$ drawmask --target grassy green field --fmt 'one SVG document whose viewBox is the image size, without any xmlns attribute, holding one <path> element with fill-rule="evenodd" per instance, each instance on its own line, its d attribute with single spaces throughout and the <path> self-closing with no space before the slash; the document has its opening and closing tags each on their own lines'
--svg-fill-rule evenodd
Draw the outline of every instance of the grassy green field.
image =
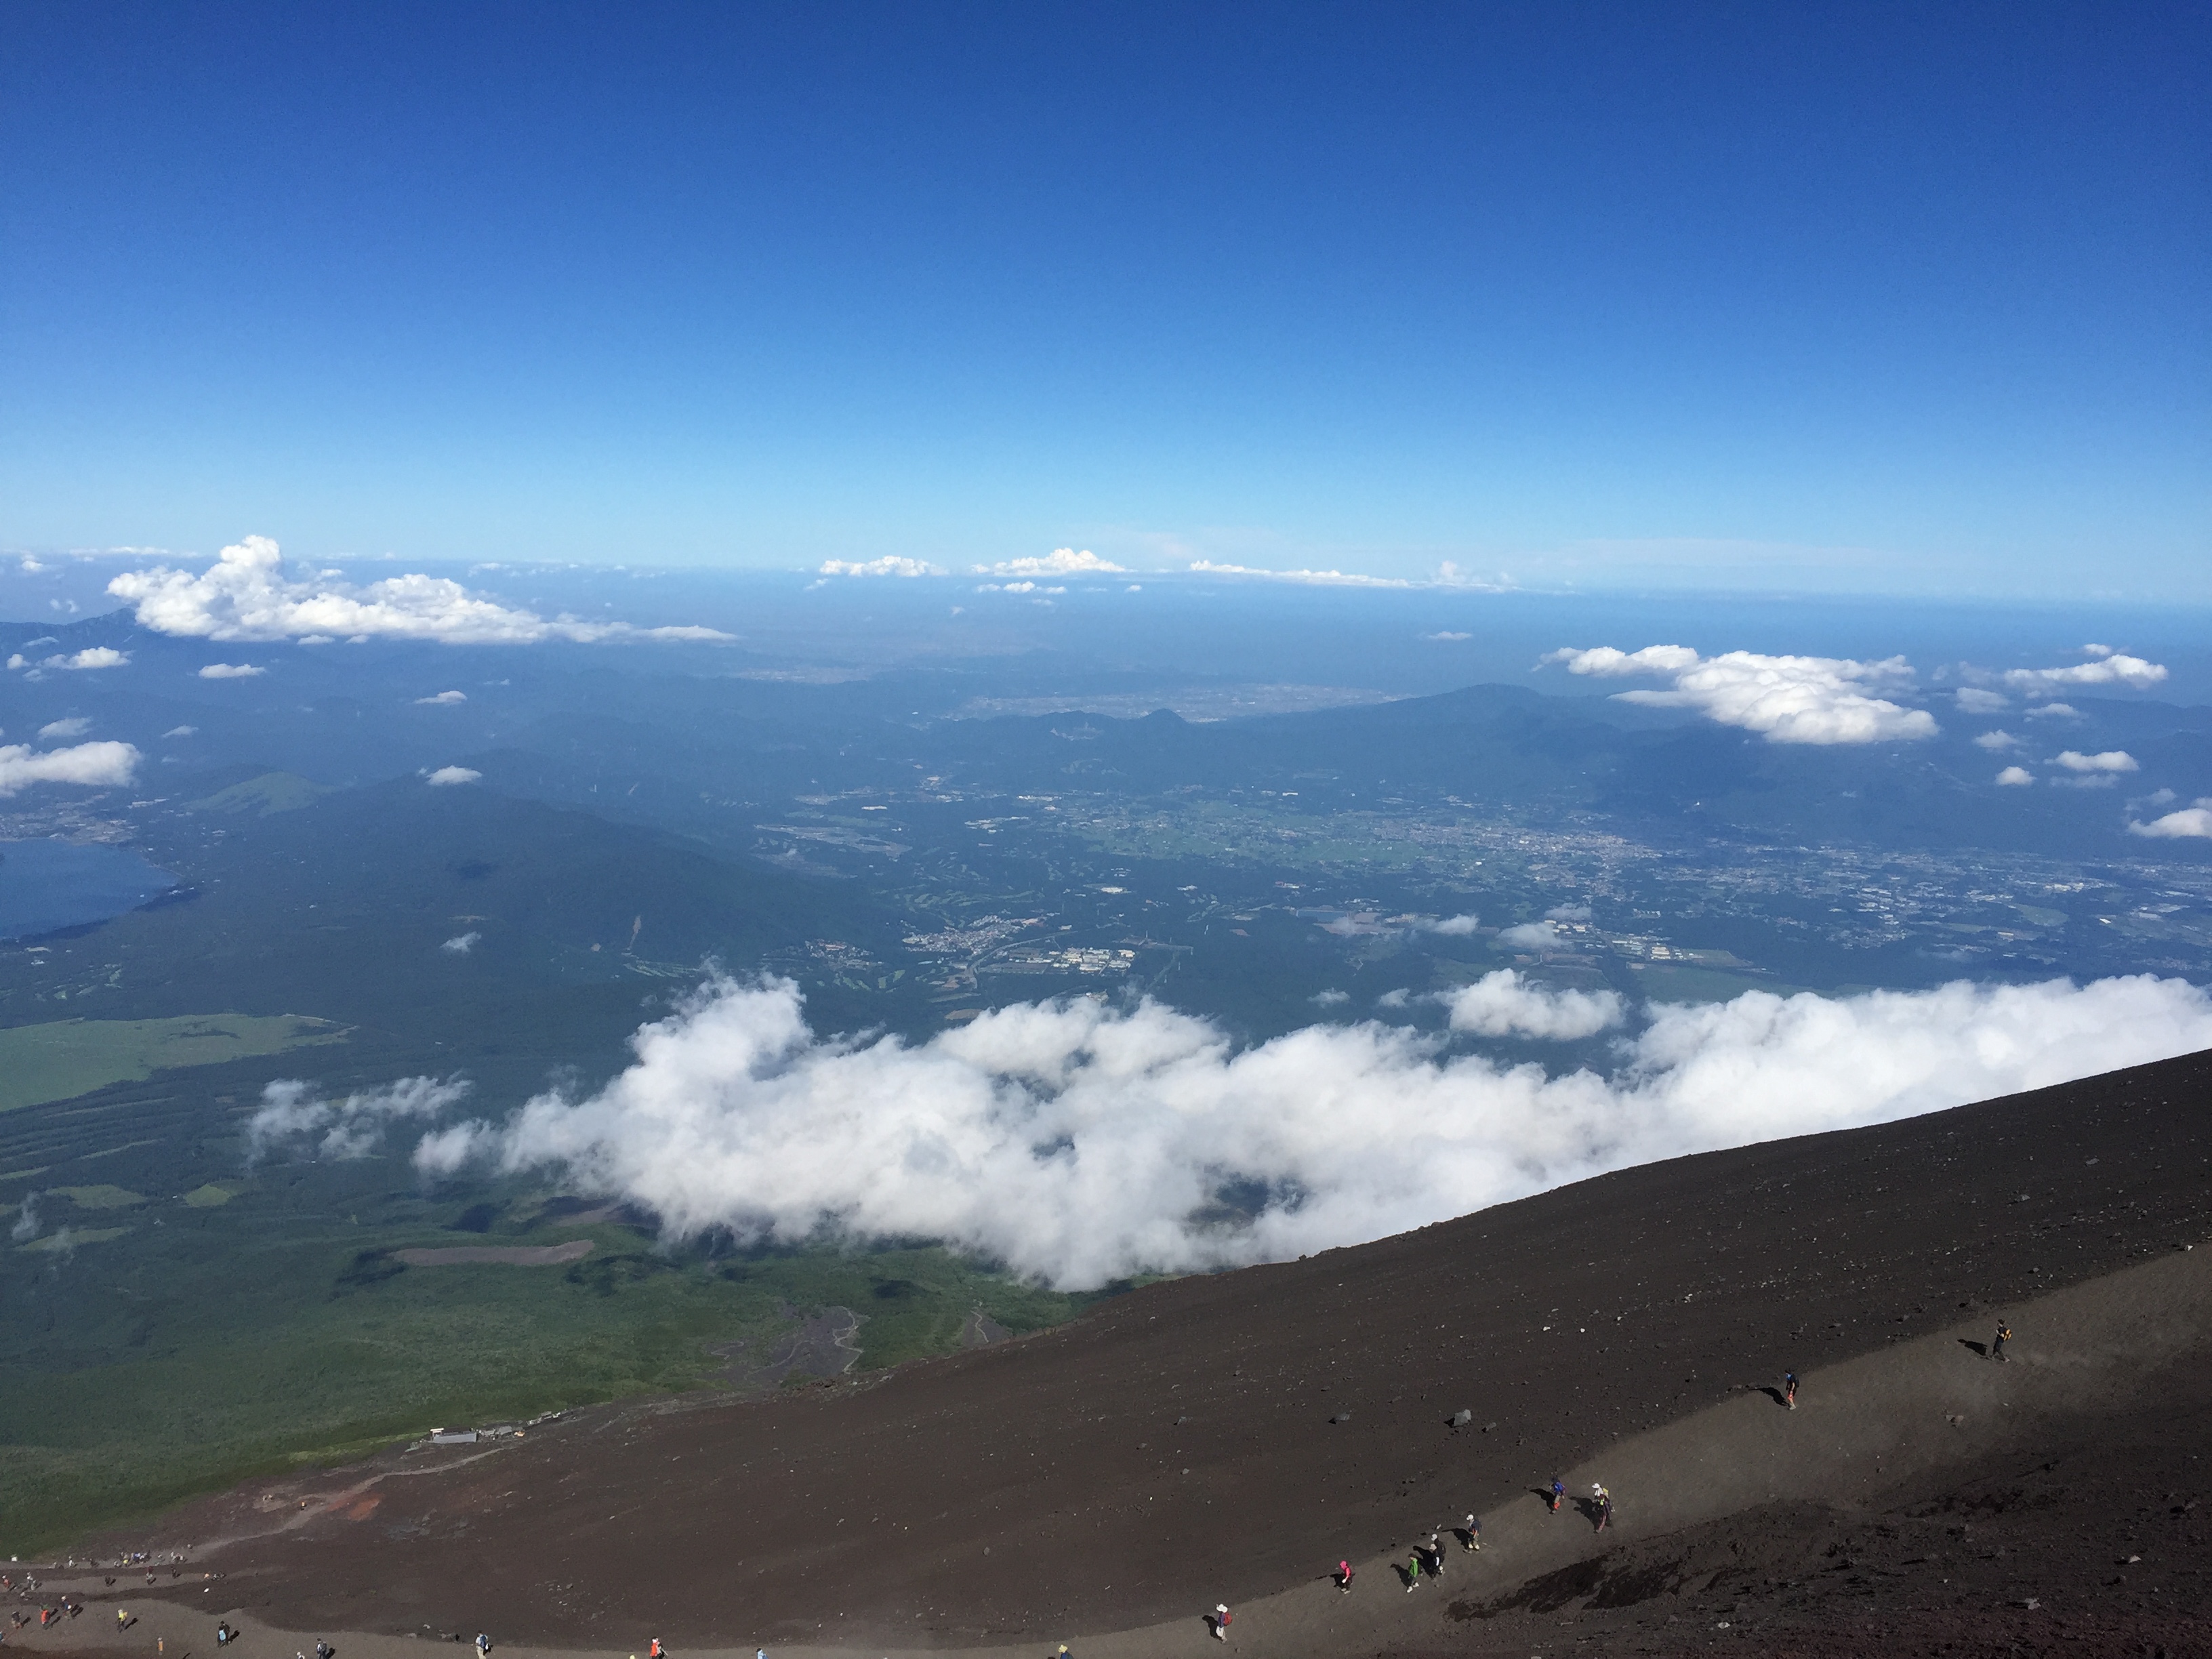
<svg viewBox="0 0 2212 1659">
<path fill-rule="evenodd" d="M 861 1314 L 860 1366 L 867 1370 L 952 1348 L 971 1309 L 1018 1333 L 1070 1317 L 1084 1299 L 1038 1291 L 934 1249 L 744 1249 L 726 1237 L 665 1248 L 643 1220 L 523 1182 L 420 1186 L 401 1145 L 343 1163 L 244 1163 L 242 1128 L 263 1079 L 308 1056 L 246 1058 L 135 1084 L 10 1114 L 0 1139 L 0 1217 L 30 1233 L 0 1241 L 0 1555 L 45 1549 L 264 1470 L 349 1457 L 446 1423 L 481 1423 L 649 1392 L 731 1386 L 731 1343 L 757 1365 L 802 1316 L 836 1305 Z M 569 1265 L 405 1267 L 395 1252 L 411 1246 L 545 1244 L 589 1237 L 592 1253 Z"/>
<path fill-rule="evenodd" d="M 307 1045 L 343 1042 L 343 1034 L 328 1022 L 290 1014 L 261 1017 L 224 1013 L 164 1018 L 122 1020 L 72 1019 L 18 1026 L 0 1031 L 0 1112 L 72 1097 L 117 1082 L 145 1080 L 157 1070 L 217 1064 L 248 1056 L 273 1054 Z"/>
</svg>

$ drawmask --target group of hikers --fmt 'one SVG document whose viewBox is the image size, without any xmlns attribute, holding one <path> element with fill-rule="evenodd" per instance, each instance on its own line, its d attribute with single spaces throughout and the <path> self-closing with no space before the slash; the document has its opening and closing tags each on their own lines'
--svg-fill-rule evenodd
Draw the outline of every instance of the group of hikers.
<svg viewBox="0 0 2212 1659">
<path fill-rule="evenodd" d="M 1425 1543 L 1416 1543 L 1398 1571 L 1409 1595 L 1425 1579 L 1442 1579 L 1447 1554 L 1443 1539 L 1446 1528 L 1433 1530 Z M 1607 1531 L 1613 1513 L 1611 1492 L 1601 1482 L 1592 1482 L 1590 1498 L 1582 1505 L 1597 1533 Z M 1481 1522 L 1471 1511 L 1460 1525 L 1449 1528 L 1467 1553 L 1482 1549 Z M 82 1613 L 83 1605 L 64 1597 L 57 1606 L 40 1608 L 39 1621 L 42 1629 Z M 1235 1616 L 1225 1603 L 1218 1603 L 1206 1620 L 1212 1637 L 1225 1643 Z M 2008 1362 L 2005 1348 L 2014 1335 L 2008 1323 L 2000 1320 L 1987 1352 L 1992 1360 Z M 1330 1577 L 1340 1593 L 1349 1594 L 1357 1573 L 1348 1559 L 1340 1559 Z M 1795 1411 L 1801 1381 L 1794 1370 L 1785 1371 L 1778 1398 L 1789 1410 Z M 1548 1511 L 1557 1515 L 1566 1499 L 1565 1480 L 1554 1476 L 1548 1492 Z M 36 1580 L 27 1576 L 19 1587 L 6 1575 L 0 1575 L 0 1590 L 36 1591 Z M 216 1645 L 227 1646 L 240 1636 L 225 1620 L 217 1625 Z M 488 1659 L 493 1645 L 488 1635 L 480 1632 L 474 1641 L 478 1659 Z M 670 1659 L 658 1637 L 651 1640 L 647 1659 Z M 116 1613 L 118 1633 L 137 1622 L 136 1618 L 119 1607 Z M 335 1659 L 335 1650 L 320 1639 L 315 1644 L 315 1659 Z M 27 1614 L 15 1613 L 10 1622 L 17 1627 L 28 1622 Z M 1066 1645 L 1061 1644 L 1056 1659 L 1073 1659 Z M 143 1554 L 124 1558 L 124 1565 L 147 1559 Z M 768 1659 L 764 1649 L 757 1653 L 756 1659 Z M 5 1640 L 6 1628 L 0 1628 L 0 1641 Z"/>
</svg>

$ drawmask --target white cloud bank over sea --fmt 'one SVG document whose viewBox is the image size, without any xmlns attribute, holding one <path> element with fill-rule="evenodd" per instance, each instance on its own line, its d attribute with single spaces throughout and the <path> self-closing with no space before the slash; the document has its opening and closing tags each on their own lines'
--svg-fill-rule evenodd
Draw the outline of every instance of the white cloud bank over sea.
<svg viewBox="0 0 2212 1659">
<path fill-rule="evenodd" d="M 1012 1006 L 924 1042 L 817 1036 L 790 981 L 715 979 L 633 1038 L 635 1062 L 595 1093 L 541 1093 L 499 1123 L 473 1120 L 426 1134 L 414 1155 L 423 1171 L 551 1170 L 586 1189 L 648 1205 L 678 1237 L 715 1228 L 787 1243 L 829 1235 L 933 1237 L 1062 1287 L 1091 1286 L 1141 1270 L 1195 1270 L 1280 1259 L 1393 1234 L 1607 1170 L 1679 1155 L 1899 1118 L 2212 1047 L 2212 997 L 2185 981 L 2145 976 L 2020 986 L 1967 984 L 1842 998 L 1749 993 L 1723 1005 L 1651 1006 L 1641 1031 L 1618 1039 L 1613 1070 L 1561 1073 L 1449 1051 L 1443 1038 L 1383 1023 L 1311 1026 L 1241 1050 L 1218 1026 L 1151 1000 L 1119 1011 L 1087 1000 Z M 1452 1008 L 1462 1029 L 1582 1036 L 1622 1017 L 1618 1006 L 1578 1005 L 1509 976 Z M 1255 1213 L 1224 1211 L 1220 1195 L 1231 1188 L 1267 1194 Z"/>
<path fill-rule="evenodd" d="M 731 636 L 712 629 L 689 626 L 641 629 L 619 623 L 588 623 L 565 617 L 550 619 L 478 596 L 449 579 L 410 573 L 356 586 L 331 571 L 290 572 L 275 540 L 250 535 L 222 550 L 216 563 L 200 574 L 165 566 L 118 574 L 107 584 L 107 592 L 132 604 L 138 624 L 166 635 L 227 641 L 296 640 L 305 642 L 399 638 L 458 644 L 514 644 L 550 640 L 591 641 L 622 639 L 724 640 Z"/>
</svg>

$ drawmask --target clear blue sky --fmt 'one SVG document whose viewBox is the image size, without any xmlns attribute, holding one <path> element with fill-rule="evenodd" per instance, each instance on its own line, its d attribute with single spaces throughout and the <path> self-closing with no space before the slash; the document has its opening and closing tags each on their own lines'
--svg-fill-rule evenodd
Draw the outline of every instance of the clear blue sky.
<svg viewBox="0 0 2212 1659">
<path fill-rule="evenodd" d="M 147 544 L 204 553 L 254 531 L 309 556 L 547 557 L 784 566 L 895 552 L 962 563 L 1076 544 L 1144 565 L 1196 557 L 1419 575 L 1443 559 L 1523 580 L 2212 598 L 2212 10 L 2196 5 L 1577 6 L 453 4 L 20 4 L 0 20 L 0 545 L 28 550 Z"/>
</svg>

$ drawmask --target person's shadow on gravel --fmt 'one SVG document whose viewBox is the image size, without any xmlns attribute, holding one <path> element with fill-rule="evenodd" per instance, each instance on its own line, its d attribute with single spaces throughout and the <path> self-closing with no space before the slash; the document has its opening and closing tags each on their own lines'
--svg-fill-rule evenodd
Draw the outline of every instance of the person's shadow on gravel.
<svg viewBox="0 0 2212 1659">
<path fill-rule="evenodd" d="M 1553 1494 L 1549 1487 L 1536 1487 L 1528 1489 L 1548 1509 L 1552 1503 Z"/>
<path fill-rule="evenodd" d="M 1959 1340 L 1960 1345 L 1970 1350 L 1978 1357 L 1987 1358 L 1989 1351 L 1987 1344 L 1978 1341 L 1963 1338 Z"/>
<path fill-rule="evenodd" d="M 1783 1406 L 1786 1407 L 1789 1402 L 1781 1389 L 1770 1385 L 1764 1385 L 1759 1390 L 1774 1401 L 1778 1406 Z"/>
</svg>

